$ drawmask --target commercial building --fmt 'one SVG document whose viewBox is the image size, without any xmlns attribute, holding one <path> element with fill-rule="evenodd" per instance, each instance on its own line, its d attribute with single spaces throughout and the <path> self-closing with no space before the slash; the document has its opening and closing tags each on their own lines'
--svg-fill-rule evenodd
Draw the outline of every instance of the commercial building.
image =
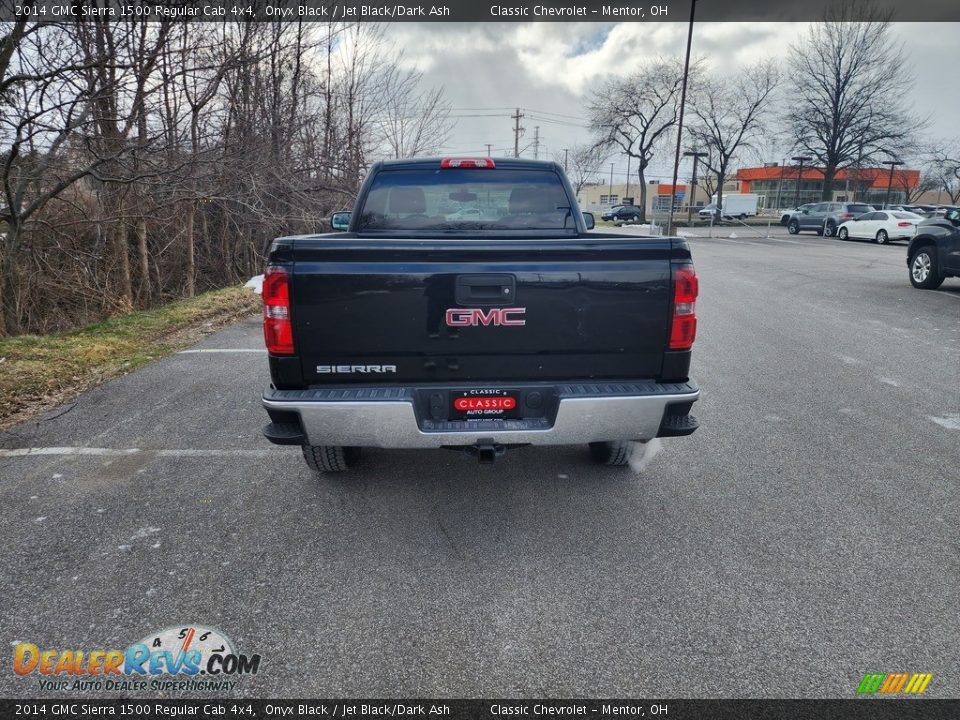
<svg viewBox="0 0 960 720">
<path fill-rule="evenodd" d="M 758 207 L 774 209 L 792 207 L 797 204 L 821 201 L 823 193 L 823 170 L 816 167 L 804 167 L 801 176 L 799 167 L 774 163 L 760 167 L 740 168 L 724 185 L 724 193 L 754 193 L 758 195 Z M 906 203 L 919 184 L 920 171 L 895 167 L 892 178 L 889 166 L 885 168 L 838 169 L 834 182 L 832 200 L 839 202 L 862 202 L 881 207 L 887 197 L 889 185 L 889 204 Z M 628 198 L 635 204 L 640 202 L 639 183 L 632 182 L 628 184 L 591 183 L 584 186 L 578 194 L 578 202 L 582 210 L 597 213 L 619 204 L 624 204 Z M 699 181 L 696 190 L 691 199 L 690 184 L 677 183 L 674 201 L 675 212 L 686 212 L 692 198 L 694 210 L 710 203 L 716 184 L 711 182 L 710 189 Z M 646 211 L 648 216 L 668 212 L 671 198 L 670 184 L 654 180 L 647 183 Z"/>
<path fill-rule="evenodd" d="M 597 213 L 616 205 L 623 204 L 629 199 L 634 204 L 639 204 L 640 200 L 639 183 L 631 182 L 629 186 L 625 183 L 611 185 L 607 183 L 587 184 L 580 191 L 576 197 L 582 210 Z M 651 180 L 647 185 L 646 210 L 647 215 L 665 213 L 669 211 L 671 192 L 671 184 Z M 710 202 L 710 191 L 699 183 L 692 197 L 689 184 L 677 183 L 674 203 L 675 211 L 686 211 L 688 204 L 692 199 L 694 207 L 702 207 Z M 734 193 L 737 186 L 735 182 L 725 184 L 725 193 L 729 187 Z"/>
<path fill-rule="evenodd" d="M 804 167 L 801 175 L 799 166 L 782 165 L 773 163 L 762 167 L 741 168 L 736 173 L 738 188 L 737 192 L 758 194 L 760 207 L 781 208 L 823 200 L 823 170 L 816 167 Z M 834 181 L 831 200 L 839 202 L 863 202 L 880 207 L 889 195 L 889 204 L 906 203 L 909 195 L 918 186 L 920 174 L 918 170 L 895 168 L 892 177 L 889 166 L 876 168 L 844 168 L 837 171 Z"/>
</svg>

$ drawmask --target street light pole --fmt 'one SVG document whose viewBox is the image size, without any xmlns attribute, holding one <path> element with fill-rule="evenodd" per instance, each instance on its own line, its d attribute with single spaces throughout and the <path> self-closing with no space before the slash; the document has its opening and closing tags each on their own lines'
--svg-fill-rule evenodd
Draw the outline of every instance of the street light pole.
<svg viewBox="0 0 960 720">
<path fill-rule="evenodd" d="M 683 152 L 683 157 L 693 157 L 693 168 L 691 184 L 691 190 L 690 197 L 688 201 L 688 227 L 692 226 L 692 211 L 695 200 L 695 196 L 697 187 L 697 168 L 699 157 L 705 157 L 708 153 L 692 151 Z"/>
<path fill-rule="evenodd" d="M 628 153 L 627 167 L 626 182 L 625 194 L 624 192 L 625 197 L 630 197 L 630 171 L 631 157 Z"/>
<path fill-rule="evenodd" d="M 895 166 L 904 165 L 904 162 L 899 160 L 893 160 L 883 163 L 890 165 L 890 170 L 884 205 L 885 210 L 889 203 L 892 186 L 894 171 Z"/>
<path fill-rule="evenodd" d="M 799 167 L 796 184 L 795 203 L 795 207 L 799 207 L 800 189 L 800 185 L 802 178 L 802 174 L 804 162 L 812 160 L 809 156 L 793 156 L 791 160 L 799 162 Z"/>
<path fill-rule="evenodd" d="M 776 207 L 777 211 L 781 210 L 781 198 L 783 179 L 785 167 L 786 159 L 783 159 L 781 165 L 781 170 L 779 182 L 778 187 Z"/>
</svg>

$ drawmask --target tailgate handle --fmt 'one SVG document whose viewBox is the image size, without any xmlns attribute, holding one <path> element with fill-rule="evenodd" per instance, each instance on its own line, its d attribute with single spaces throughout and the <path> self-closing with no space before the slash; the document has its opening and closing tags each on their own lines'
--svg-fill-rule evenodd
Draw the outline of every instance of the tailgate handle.
<svg viewBox="0 0 960 720">
<path fill-rule="evenodd" d="M 455 292 L 456 302 L 461 305 L 480 304 L 499 305 L 505 303 L 511 303 L 515 300 L 516 292 L 516 276 L 505 274 L 479 274 L 477 275 L 460 275 L 456 277 Z"/>
</svg>

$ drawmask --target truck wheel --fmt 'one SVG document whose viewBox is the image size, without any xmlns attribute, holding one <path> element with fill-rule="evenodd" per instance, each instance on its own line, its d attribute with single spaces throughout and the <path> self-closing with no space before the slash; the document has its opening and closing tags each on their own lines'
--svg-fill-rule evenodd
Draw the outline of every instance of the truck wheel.
<svg viewBox="0 0 960 720">
<path fill-rule="evenodd" d="M 328 446 L 322 446 L 302 445 L 303 456 L 310 469 L 318 474 L 338 472 L 342 472 L 354 466 L 359 461 L 360 453 L 360 447 Z"/>
<path fill-rule="evenodd" d="M 611 466 L 622 466 L 628 464 L 634 452 L 635 445 L 628 441 L 609 441 L 605 442 L 597 442 L 589 443 L 589 447 L 592 458 L 595 462 Z"/>
<path fill-rule="evenodd" d="M 936 252 L 932 246 L 926 245 L 917 250 L 910 262 L 910 281 L 913 286 L 920 289 L 936 289 L 942 284 L 943 278 L 940 274 L 936 256 Z"/>
<path fill-rule="evenodd" d="M 799 233 L 799 224 L 796 220 L 791 220 L 787 226 L 789 234 L 793 234 L 795 235 Z"/>
</svg>

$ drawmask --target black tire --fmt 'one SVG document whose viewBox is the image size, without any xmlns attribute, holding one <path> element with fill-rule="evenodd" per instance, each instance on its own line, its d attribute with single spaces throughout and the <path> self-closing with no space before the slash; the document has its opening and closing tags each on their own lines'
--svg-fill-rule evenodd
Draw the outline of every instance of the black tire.
<svg viewBox="0 0 960 720">
<path fill-rule="evenodd" d="M 780 223 L 782 227 L 783 225 L 785 228 L 788 224 L 790 220 L 790 216 L 788 215 L 783 215 L 781 218 Z"/>
<path fill-rule="evenodd" d="M 823 227 L 818 227 L 815 231 L 818 236 L 822 236 L 826 233 Z"/>
<path fill-rule="evenodd" d="M 824 229 L 823 234 L 826 237 L 833 237 L 836 233 L 836 224 L 832 222 L 827 222 Z"/>
<path fill-rule="evenodd" d="M 632 222 L 636 223 L 640 221 L 640 216 L 638 215 L 633 215 L 631 218 Z"/>
<path fill-rule="evenodd" d="M 800 229 L 799 223 L 795 220 L 790 220 L 787 226 L 789 234 L 793 234 L 795 235 L 799 233 Z"/>
<path fill-rule="evenodd" d="M 589 447 L 591 456 L 595 462 L 610 466 L 623 466 L 628 464 L 634 452 L 635 445 L 628 441 L 610 441 L 606 442 L 599 442 L 589 443 Z"/>
<path fill-rule="evenodd" d="M 320 446 L 302 445 L 302 452 L 306 463 L 314 473 L 321 474 L 328 473 L 343 472 L 356 465 L 359 460 L 361 449 L 357 447 L 331 446 Z"/>
<path fill-rule="evenodd" d="M 943 282 L 944 278 L 940 272 L 936 251 L 933 245 L 923 245 L 910 257 L 909 272 L 910 282 L 915 288 L 924 289 L 937 289 Z"/>
<path fill-rule="evenodd" d="M 847 228 L 841 227 L 838 231 L 838 238 L 845 241 L 849 239 L 849 232 Z"/>
<path fill-rule="evenodd" d="M 890 240 L 886 231 L 882 229 L 878 231 L 875 239 L 878 244 L 886 244 Z"/>
</svg>

